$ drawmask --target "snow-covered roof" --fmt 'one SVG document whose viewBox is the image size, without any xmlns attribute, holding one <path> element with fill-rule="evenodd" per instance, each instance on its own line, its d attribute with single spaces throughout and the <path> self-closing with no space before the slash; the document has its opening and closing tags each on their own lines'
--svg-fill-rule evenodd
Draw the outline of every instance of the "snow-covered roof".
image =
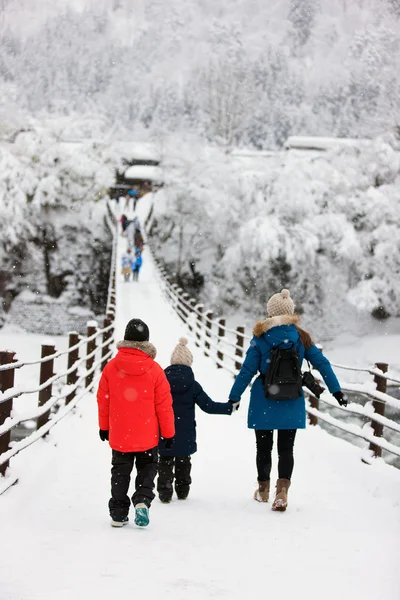
<svg viewBox="0 0 400 600">
<path fill-rule="evenodd" d="M 147 160 L 160 162 L 160 158 L 159 154 L 154 146 L 150 143 L 146 143 L 132 142 L 125 141 L 123 142 L 114 142 L 112 145 L 119 153 L 127 159 Z"/>
<path fill-rule="evenodd" d="M 359 146 L 366 142 L 370 142 L 372 140 L 352 138 L 334 138 L 328 137 L 306 136 L 290 136 L 285 143 L 286 148 L 301 149 L 309 150 L 313 149 L 322 150 L 326 150 L 336 146 Z"/>
<path fill-rule="evenodd" d="M 153 182 L 162 183 L 164 178 L 162 170 L 158 167 L 152 166 L 130 166 L 125 172 L 123 177 L 127 180 L 148 180 Z"/>
</svg>

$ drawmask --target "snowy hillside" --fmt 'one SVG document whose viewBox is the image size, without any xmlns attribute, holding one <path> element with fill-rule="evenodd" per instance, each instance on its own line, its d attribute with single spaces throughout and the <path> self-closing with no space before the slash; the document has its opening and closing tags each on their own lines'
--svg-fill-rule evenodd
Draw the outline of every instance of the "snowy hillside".
<svg viewBox="0 0 400 600">
<path fill-rule="evenodd" d="M 65 124 L 60 120 L 52 127 L 30 123 L 28 130 L 17 133 L 12 141 L 0 143 L 0 260 L 2 264 L 0 275 L 0 297 L 3 301 L 0 311 L 0 323 L 17 296 L 19 305 L 14 308 L 14 321 L 29 330 L 42 332 L 47 318 L 37 318 L 36 304 L 47 303 L 50 312 L 54 311 L 56 299 L 61 305 L 61 312 L 70 306 L 85 307 L 92 313 L 101 313 L 104 308 L 110 257 L 110 234 L 104 224 L 104 206 L 97 202 L 106 195 L 108 185 L 113 182 L 117 159 L 108 157 L 109 150 L 91 143 L 65 143 L 61 136 Z M 65 333 L 67 325 L 64 321 L 46 333 Z"/>
<path fill-rule="evenodd" d="M 329 0 L 271 0 L 267 3 L 256 0 L 170 0 L 167 4 L 161 0 L 39 0 L 4 0 L 0 4 L 0 132 L 6 121 L 21 122 L 21 115 L 45 113 L 99 115 L 115 127 L 122 123 L 136 132 L 194 131 L 225 144 L 240 143 L 262 148 L 281 147 L 289 135 L 374 136 L 399 124 L 400 73 L 399 12 L 397 0 L 345 0 L 333 3 Z"/>
</svg>

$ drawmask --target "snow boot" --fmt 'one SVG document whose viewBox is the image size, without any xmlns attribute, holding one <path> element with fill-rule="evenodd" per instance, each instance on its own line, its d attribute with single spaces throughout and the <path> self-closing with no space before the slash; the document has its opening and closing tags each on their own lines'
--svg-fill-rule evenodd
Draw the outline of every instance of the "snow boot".
<svg viewBox="0 0 400 600">
<path fill-rule="evenodd" d="M 276 485 L 276 493 L 275 498 L 272 505 L 272 511 L 285 511 L 288 505 L 288 500 L 287 496 L 291 481 L 287 479 L 278 479 Z"/>
<path fill-rule="evenodd" d="M 267 481 L 259 481 L 258 483 L 258 487 L 254 493 L 254 499 L 259 502 L 268 502 L 269 498 L 270 486 L 270 482 L 269 480 Z"/>
<path fill-rule="evenodd" d="M 183 491 L 177 492 L 177 496 L 178 500 L 186 500 L 189 494 L 189 490 L 185 491 Z"/>
<path fill-rule="evenodd" d="M 147 506 L 143 503 L 139 503 L 135 505 L 135 524 L 140 527 L 146 527 L 149 523 L 149 511 Z"/>
<path fill-rule="evenodd" d="M 120 528 L 128 524 L 129 522 L 128 516 L 119 520 L 111 520 L 111 526 L 117 528 L 119 527 Z"/>
<path fill-rule="evenodd" d="M 186 500 L 189 494 L 190 488 L 190 486 L 189 485 L 186 485 L 182 486 L 175 486 L 175 491 L 178 499 L 181 500 Z"/>
<path fill-rule="evenodd" d="M 164 504 L 166 504 L 171 503 L 172 497 L 173 496 L 163 494 L 159 494 L 159 500 Z"/>
</svg>

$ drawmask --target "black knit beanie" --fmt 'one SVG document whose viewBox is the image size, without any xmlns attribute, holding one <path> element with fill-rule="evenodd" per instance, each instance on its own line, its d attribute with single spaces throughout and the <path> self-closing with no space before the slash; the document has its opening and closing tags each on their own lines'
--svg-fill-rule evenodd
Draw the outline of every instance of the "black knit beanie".
<svg viewBox="0 0 400 600">
<path fill-rule="evenodd" d="M 139 341 L 137 342 L 149 341 L 149 329 L 147 325 L 143 321 L 139 319 L 133 319 L 128 322 L 125 331 L 124 339 L 128 341 Z"/>
</svg>

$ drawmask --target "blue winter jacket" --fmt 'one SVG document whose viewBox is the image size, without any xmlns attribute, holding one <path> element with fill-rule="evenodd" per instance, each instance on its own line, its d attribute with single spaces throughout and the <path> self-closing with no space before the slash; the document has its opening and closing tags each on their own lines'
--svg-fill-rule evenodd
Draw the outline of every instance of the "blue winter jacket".
<svg viewBox="0 0 400 600">
<path fill-rule="evenodd" d="M 230 401 L 239 401 L 244 391 L 256 374 L 266 373 L 270 359 L 271 349 L 281 344 L 281 348 L 290 347 L 293 343 L 298 353 L 301 365 L 305 357 L 321 374 L 330 392 L 333 393 L 340 390 L 340 385 L 328 360 L 314 344 L 306 350 L 301 341 L 295 325 L 299 317 L 286 315 L 282 317 L 273 317 L 257 323 L 254 330 L 256 334 L 252 339 L 241 369 L 231 389 L 229 397 Z M 265 398 L 263 381 L 259 376 L 252 385 L 248 415 L 248 427 L 257 430 L 303 429 L 306 425 L 306 415 L 304 393 L 299 398 L 291 400 L 277 400 Z"/>
<path fill-rule="evenodd" d="M 163 441 L 160 442 L 159 449 L 160 456 L 189 456 L 197 451 L 196 434 L 195 408 L 196 404 L 204 411 L 210 414 L 220 414 L 229 415 L 232 411 L 232 404 L 228 402 L 224 403 L 218 403 L 213 401 L 205 392 L 200 385 L 195 379 L 193 371 L 189 366 L 176 364 L 170 366 L 165 369 L 166 376 L 170 384 L 173 401 L 173 408 L 175 416 L 175 435 L 173 447 L 169 450 L 165 449 Z"/>
<path fill-rule="evenodd" d="M 139 255 L 136 255 L 134 261 L 132 261 L 132 270 L 135 270 L 140 271 L 142 264 L 143 260 L 141 254 L 137 254 Z"/>
</svg>

